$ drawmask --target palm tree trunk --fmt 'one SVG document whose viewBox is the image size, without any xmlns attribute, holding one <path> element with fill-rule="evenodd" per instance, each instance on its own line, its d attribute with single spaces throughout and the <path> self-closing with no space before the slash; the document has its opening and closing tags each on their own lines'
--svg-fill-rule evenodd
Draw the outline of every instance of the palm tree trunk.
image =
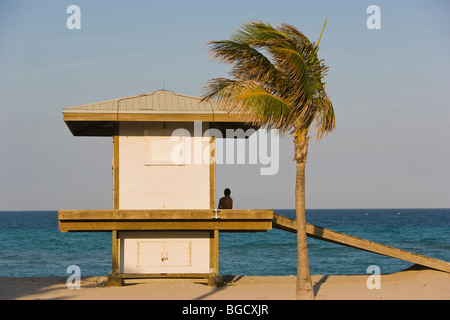
<svg viewBox="0 0 450 320">
<path fill-rule="evenodd" d="M 299 134 L 294 134 L 295 155 L 294 159 L 297 163 L 296 183 L 295 192 L 296 219 L 297 223 L 297 249 L 298 255 L 297 266 L 296 299 L 307 300 L 314 300 L 314 295 L 310 271 L 308 255 L 306 228 L 305 203 L 305 170 L 308 142 L 307 131 Z"/>
</svg>

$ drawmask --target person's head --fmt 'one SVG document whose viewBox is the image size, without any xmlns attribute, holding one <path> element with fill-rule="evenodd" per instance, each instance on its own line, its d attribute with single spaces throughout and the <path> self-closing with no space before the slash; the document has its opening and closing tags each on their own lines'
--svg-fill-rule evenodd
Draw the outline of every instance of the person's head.
<svg viewBox="0 0 450 320">
<path fill-rule="evenodd" d="M 229 196 L 231 193 L 230 189 L 228 188 L 227 187 L 224 191 L 224 195 L 227 196 Z"/>
</svg>

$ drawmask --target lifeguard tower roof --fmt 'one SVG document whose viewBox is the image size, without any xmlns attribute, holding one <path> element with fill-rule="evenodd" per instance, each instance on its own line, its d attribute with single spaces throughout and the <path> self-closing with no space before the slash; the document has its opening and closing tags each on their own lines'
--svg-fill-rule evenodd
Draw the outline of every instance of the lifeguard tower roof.
<svg viewBox="0 0 450 320">
<path fill-rule="evenodd" d="M 231 128 L 240 128 L 244 129 L 253 127 L 250 123 L 244 121 L 244 117 L 239 114 L 228 113 L 223 106 L 213 101 L 203 101 L 198 97 L 175 93 L 171 91 L 163 90 L 159 90 L 152 93 L 141 94 L 133 96 L 119 98 L 62 109 L 65 122 L 74 136 L 114 136 L 114 123 L 125 121 L 166 122 L 187 122 L 200 121 L 209 123 L 214 127 L 220 130 Z"/>
</svg>

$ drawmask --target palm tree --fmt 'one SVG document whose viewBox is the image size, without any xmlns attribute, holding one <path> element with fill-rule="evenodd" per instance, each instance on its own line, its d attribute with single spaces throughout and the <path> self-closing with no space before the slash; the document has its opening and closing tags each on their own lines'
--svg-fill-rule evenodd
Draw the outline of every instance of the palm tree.
<svg viewBox="0 0 450 320">
<path fill-rule="evenodd" d="M 333 106 L 325 90 L 324 77 L 328 69 L 318 57 L 318 44 L 311 43 L 306 36 L 293 26 L 285 24 L 275 27 L 263 22 L 249 22 L 232 34 L 230 40 L 216 41 L 209 42 L 210 48 L 210 56 L 214 59 L 232 65 L 230 74 L 232 78 L 212 78 L 203 89 L 202 96 L 204 100 L 213 99 L 225 105 L 229 112 L 236 112 L 243 115 L 243 120 L 268 129 L 277 129 L 282 136 L 290 130 L 294 143 L 294 157 L 297 171 L 295 193 L 295 202 L 297 221 L 297 239 L 298 259 L 297 268 L 296 299 L 315 299 L 311 279 L 306 238 L 305 199 L 305 168 L 309 137 L 309 130 L 314 122 L 316 129 L 315 136 L 317 141 L 334 129 L 335 121 Z"/>
</svg>

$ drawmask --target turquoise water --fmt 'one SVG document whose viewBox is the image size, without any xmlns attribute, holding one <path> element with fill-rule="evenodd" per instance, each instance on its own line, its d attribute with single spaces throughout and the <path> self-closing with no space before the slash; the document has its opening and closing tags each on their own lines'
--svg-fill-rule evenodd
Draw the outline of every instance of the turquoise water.
<svg viewBox="0 0 450 320">
<path fill-rule="evenodd" d="M 57 211 L 34 211 L 16 212 L 0 212 L 0 276 L 67 276 L 67 267 L 71 265 L 79 265 L 82 276 L 108 275 L 111 268 L 111 233 L 62 233 L 58 231 Z M 306 210 L 307 222 L 363 238 L 443 260 L 450 261 L 450 209 L 325 209 L 323 210 Z M 296 275 L 296 239 L 295 234 L 275 229 L 264 233 L 220 233 L 219 267 L 221 274 L 246 275 Z M 378 265 L 383 273 L 397 272 L 411 266 L 411 263 L 317 240 L 308 238 L 309 257 L 311 274 L 365 274 L 369 265 Z M 275 210 L 275 213 L 295 219 L 295 210 Z"/>
</svg>

